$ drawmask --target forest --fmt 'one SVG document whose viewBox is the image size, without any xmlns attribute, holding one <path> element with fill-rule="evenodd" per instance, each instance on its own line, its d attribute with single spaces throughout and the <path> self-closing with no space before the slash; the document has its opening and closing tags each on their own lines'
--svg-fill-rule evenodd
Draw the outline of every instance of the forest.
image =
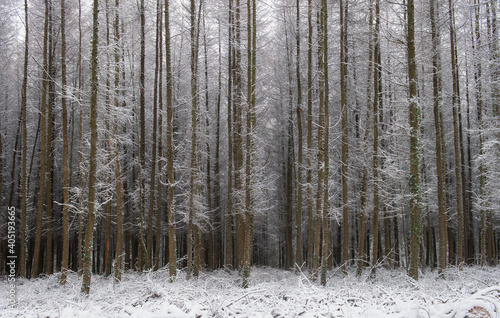
<svg viewBox="0 0 500 318">
<path fill-rule="evenodd" d="M 379 271 L 401 268 L 416 281 L 423 270 L 435 270 L 441 277 L 449 267 L 498 266 L 500 241 L 500 45 L 498 13 L 500 2 L 492 0 L 99 0 L 7 0 L 0 3 L 0 274 L 30 279 L 60 273 L 59 284 L 64 285 L 70 272 L 80 274 L 82 295 L 91 293 L 91 278 L 96 275 L 108 276 L 118 285 L 125 273 L 167 271 L 172 282 L 181 272 L 189 280 L 219 269 L 238 272 L 241 286 L 248 289 L 250 272 L 264 266 L 300 272 L 323 286 L 332 270 L 354 277 L 367 273 L 374 279 Z M 15 269 L 9 268 L 8 261 L 15 256 Z"/>
</svg>

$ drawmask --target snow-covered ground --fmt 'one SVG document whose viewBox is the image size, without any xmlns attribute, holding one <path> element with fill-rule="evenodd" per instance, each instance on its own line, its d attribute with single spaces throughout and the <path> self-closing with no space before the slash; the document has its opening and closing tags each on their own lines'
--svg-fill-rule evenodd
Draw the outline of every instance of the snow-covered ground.
<svg viewBox="0 0 500 318">
<path fill-rule="evenodd" d="M 121 284 L 113 286 L 113 279 L 94 275 L 92 279 L 91 295 L 87 298 L 80 295 L 81 279 L 74 273 L 70 275 L 66 286 L 59 286 L 60 273 L 33 280 L 17 279 L 16 295 L 18 304 L 15 309 L 9 308 L 9 291 L 7 277 L 0 277 L 0 317 L 134 317 L 138 318 L 227 317 L 437 317 L 500 317 L 500 267 L 466 267 L 461 271 L 454 267 L 445 272 L 446 279 L 439 279 L 436 272 L 423 272 L 418 282 L 412 281 L 403 270 L 378 270 L 376 279 L 367 279 L 367 273 L 358 278 L 352 273 L 344 278 L 340 271 L 331 272 L 327 285 L 323 287 L 307 278 L 305 274 L 269 268 L 252 268 L 250 288 L 246 289 L 240 287 L 241 281 L 237 272 L 218 271 L 214 272 L 203 272 L 198 279 L 185 280 L 185 273 L 180 272 L 176 280 L 170 283 L 167 269 L 148 273 L 125 273 Z"/>
</svg>

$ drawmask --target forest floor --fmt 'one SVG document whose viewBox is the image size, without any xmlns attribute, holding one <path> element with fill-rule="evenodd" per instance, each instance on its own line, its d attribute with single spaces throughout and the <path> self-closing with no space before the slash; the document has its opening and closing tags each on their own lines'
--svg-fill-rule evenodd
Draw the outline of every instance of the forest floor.
<svg viewBox="0 0 500 318">
<path fill-rule="evenodd" d="M 425 271 L 418 281 L 411 280 L 403 269 L 389 270 L 379 268 L 375 279 L 368 278 L 368 270 L 359 278 L 352 272 L 345 278 L 340 270 L 330 272 L 326 288 L 310 280 L 305 273 L 287 271 L 271 268 L 252 268 L 249 289 L 241 289 L 241 280 L 237 272 L 218 271 L 201 273 L 199 278 L 187 280 L 182 270 L 174 282 L 170 282 L 167 269 L 146 273 L 126 272 L 120 284 L 114 285 L 111 277 L 93 276 L 89 298 L 80 295 L 81 278 L 72 272 L 65 287 L 59 285 L 60 273 L 31 280 L 16 278 L 17 308 L 9 308 L 9 284 L 6 277 L 0 277 L 0 317 L 134 317 L 138 318 L 227 317 L 369 317 L 500 317 L 500 268 L 472 266 L 463 269 L 451 268 L 445 271 L 445 279 L 439 278 L 436 272 Z"/>
</svg>

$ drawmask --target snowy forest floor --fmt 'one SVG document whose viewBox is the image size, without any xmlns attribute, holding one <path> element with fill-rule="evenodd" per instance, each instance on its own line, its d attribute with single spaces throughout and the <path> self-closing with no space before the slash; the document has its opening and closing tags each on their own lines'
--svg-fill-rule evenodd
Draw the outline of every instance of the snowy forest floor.
<svg viewBox="0 0 500 318">
<path fill-rule="evenodd" d="M 369 279 L 367 270 L 360 278 L 352 272 L 345 278 L 340 270 L 330 272 L 326 288 L 310 281 L 304 273 L 287 271 L 271 268 L 252 268 L 249 289 L 241 289 L 241 280 L 237 272 L 218 271 L 201 273 L 199 278 L 187 280 L 182 270 L 174 282 L 170 283 L 167 269 L 146 273 L 126 272 L 120 285 L 113 285 L 113 278 L 96 275 L 92 277 L 90 296 L 86 298 L 80 295 L 81 280 L 76 273 L 71 273 L 65 286 L 59 286 L 60 273 L 32 280 L 16 279 L 16 294 L 18 303 L 16 309 L 10 309 L 8 301 L 9 295 L 7 277 L 0 277 L 0 317 L 134 317 L 138 318 L 197 317 L 395 317 L 500 317 L 500 268 L 472 266 L 463 269 L 451 268 L 445 271 L 445 279 L 438 278 L 437 272 L 425 271 L 418 281 L 411 280 L 402 269 L 392 270 L 378 269 L 376 279 Z"/>
</svg>

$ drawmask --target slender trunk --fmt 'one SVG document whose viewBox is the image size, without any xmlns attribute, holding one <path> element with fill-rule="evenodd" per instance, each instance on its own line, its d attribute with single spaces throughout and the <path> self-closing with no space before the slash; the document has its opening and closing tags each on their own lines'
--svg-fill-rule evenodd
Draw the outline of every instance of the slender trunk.
<svg viewBox="0 0 500 318">
<path fill-rule="evenodd" d="M 114 143 L 114 157 L 115 179 L 116 201 L 116 242 L 114 280 L 117 283 L 121 281 L 123 258 L 123 202 L 122 177 L 120 165 L 118 131 L 118 120 L 117 116 L 119 108 L 120 84 L 120 57 L 121 53 L 120 44 L 120 36 L 119 23 L 120 19 L 119 14 L 119 0 L 115 0 L 114 34 L 114 60 L 115 64 L 114 93 L 114 125 L 113 129 Z"/>
<path fill-rule="evenodd" d="M 371 0 L 369 10 L 369 22 L 368 30 L 370 30 L 368 44 L 368 64 L 367 93 L 366 91 L 367 101 L 366 124 L 364 138 L 363 140 L 364 146 L 365 159 L 362 178 L 360 210 L 359 240 L 358 247 L 358 258 L 357 271 L 356 275 L 360 276 L 367 260 L 367 232 L 366 228 L 367 218 L 366 208 L 367 204 L 368 176 L 368 160 L 367 156 L 369 148 L 368 141 L 370 134 L 371 121 L 372 107 L 372 91 L 374 87 L 372 84 L 372 80 L 374 64 L 373 39 L 373 32 L 372 28 L 373 24 L 373 0 Z"/>
<path fill-rule="evenodd" d="M 329 237 L 331 233 L 329 229 L 329 152 L 329 97 L 328 58 L 328 13 L 327 0 L 322 0 L 321 11 L 321 23 L 322 43 L 323 67 L 321 71 L 323 75 L 324 112 L 324 121 L 323 125 L 324 133 L 324 154 L 323 161 L 324 169 L 323 196 L 322 225 L 323 229 L 322 238 L 321 263 L 321 276 L 320 278 L 322 287 L 326 285 L 327 267 L 327 260 L 332 250 L 328 248 Z M 347 161 L 347 151 L 343 144 L 343 160 Z M 347 164 L 342 170 L 343 174 L 347 175 Z M 343 192 L 343 198 L 347 201 L 347 191 Z M 344 13 L 346 16 L 347 12 L 347 4 Z M 345 68 L 344 74 L 347 75 Z M 346 47 L 344 53 L 347 53 Z M 344 55 L 345 60 L 348 58 Z M 343 36 L 347 36 L 345 32 Z M 347 263 L 345 267 L 347 269 Z"/>
<path fill-rule="evenodd" d="M 431 0 L 430 7 L 433 55 L 433 85 L 434 107 L 435 145 L 436 149 L 437 185 L 439 231 L 440 240 L 439 253 L 440 257 L 439 262 L 439 268 L 440 274 L 446 267 L 447 234 L 446 217 L 447 208 L 446 201 L 446 181 L 444 172 L 445 160 L 443 156 L 443 145 L 444 141 L 442 138 L 443 132 L 442 130 L 443 126 L 441 120 L 442 115 L 441 110 L 442 97 L 441 70 L 440 43 L 440 35 L 439 30 L 436 25 L 436 21 L 439 21 L 437 6 L 435 0 Z M 431 239 L 428 244 L 432 244 Z"/>
<path fill-rule="evenodd" d="M 139 133 L 140 133 L 139 140 L 139 213 L 140 220 L 139 249 L 139 270 L 143 270 L 143 264 L 146 269 L 150 269 L 150 256 L 144 240 L 145 220 L 145 195 L 145 172 L 146 174 L 145 158 L 146 145 L 145 134 L 145 57 L 145 1 L 141 0 L 139 9 L 140 19 L 140 56 L 139 93 L 139 104 L 140 110 L 139 118 L 140 122 Z"/>
<path fill-rule="evenodd" d="M 159 30 L 159 69 L 158 100 L 158 156 L 163 158 L 163 14 L 162 16 L 163 8 L 163 4 L 160 3 L 158 13 L 160 22 L 158 26 Z M 162 197 L 163 189 L 162 180 L 163 176 L 161 163 L 159 160 L 158 165 L 158 176 L 153 176 L 158 179 L 157 181 L 157 193 L 156 224 L 156 238 L 155 254 L 154 261 L 155 259 L 154 269 L 158 270 L 160 266 L 160 260 L 162 228 Z"/>
<path fill-rule="evenodd" d="M 312 123 L 313 113 L 312 115 L 313 84 L 312 75 L 313 77 L 312 62 L 313 34 L 312 17 L 312 0 L 308 0 L 308 58 L 307 85 L 307 171 L 306 180 L 307 186 L 306 190 L 307 200 L 308 226 L 308 266 L 312 271 L 314 268 L 314 225 L 312 184 L 313 158 L 312 134 L 313 128 Z"/>
<path fill-rule="evenodd" d="M 451 0 L 449 0 L 449 18 L 450 40 L 451 63 L 452 69 L 453 91 L 452 98 L 453 116 L 454 138 L 455 165 L 456 192 L 458 224 L 458 244 L 457 248 L 458 252 L 457 257 L 457 263 L 461 266 L 463 259 L 463 239 L 464 237 L 463 204 L 462 155 L 463 152 L 462 147 L 461 128 L 461 123 L 459 123 L 459 119 L 460 108 L 461 104 L 460 100 L 459 83 L 459 74 L 456 47 L 455 43 L 456 39 L 455 30 L 455 26 L 454 9 Z"/>
<path fill-rule="evenodd" d="M 374 88 L 373 111 L 373 180 L 374 178 L 373 187 L 374 204 L 373 211 L 373 249 L 371 257 L 372 263 L 371 276 L 375 276 L 376 266 L 379 255 L 379 208 L 380 204 L 379 189 L 379 161 L 380 159 L 378 154 L 379 142 L 379 126 L 380 118 L 379 107 L 381 103 L 382 99 L 381 74 L 380 39 L 380 1 L 376 0 L 375 5 L 375 20 L 374 43 L 374 77 L 373 82 Z"/>
<path fill-rule="evenodd" d="M 166 97 L 167 119 L 167 203 L 168 233 L 168 249 L 169 253 L 168 257 L 169 267 L 169 274 L 172 280 L 176 275 L 176 255 L 175 232 L 175 209 L 174 186 L 175 182 L 174 169 L 174 155 L 173 150 L 174 146 L 173 137 L 173 94 L 172 90 L 173 84 L 172 68 L 171 63 L 170 34 L 169 11 L 169 0 L 165 0 L 165 40 L 166 62 Z"/>
<path fill-rule="evenodd" d="M 407 5 L 407 48 L 409 91 L 409 112 L 410 134 L 410 174 L 409 178 L 410 202 L 410 253 L 409 274 L 414 279 L 418 279 L 418 273 L 419 255 L 421 235 L 422 231 L 421 218 L 420 169 L 420 160 L 419 156 L 420 150 L 419 144 L 420 124 L 420 117 L 419 106 L 417 100 L 417 80 L 415 51 L 414 4 L 414 0 L 408 0 Z"/>
<path fill-rule="evenodd" d="M 255 118 L 255 109 L 256 61 L 256 0 L 247 0 L 247 15 L 248 19 L 247 26 L 247 54 L 248 58 L 247 75 L 247 98 L 248 104 L 247 121 L 246 144 L 246 176 L 245 185 L 246 189 L 245 200 L 245 212 L 243 258 L 243 287 L 247 288 L 249 283 L 248 280 L 250 273 L 251 258 L 252 252 L 253 230 L 253 199 L 252 195 L 253 185 L 252 181 L 253 177 L 252 175 L 254 162 L 253 153 L 254 155 L 254 131 L 256 119 Z"/>
<path fill-rule="evenodd" d="M 160 30 L 161 29 L 160 22 L 161 13 L 160 12 L 160 2 L 157 0 L 156 30 L 155 68 L 154 75 L 153 98 L 153 121 L 151 165 L 150 184 L 149 209 L 148 214 L 147 250 L 147 254 L 151 262 L 153 258 L 153 222 L 155 214 L 155 203 L 156 171 L 158 159 L 157 150 L 157 144 L 158 140 L 157 136 L 158 124 L 158 82 L 160 58 L 159 53 L 159 38 L 161 37 Z M 156 231 L 161 230 L 157 228 Z M 156 254 L 154 258 L 156 260 Z"/>
<path fill-rule="evenodd" d="M 301 52 L 300 43 L 300 0 L 296 0 L 296 69 L 297 91 L 297 106 L 296 111 L 297 115 L 298 147 L 297 170 L 296 179 L 297 189 L 296 212 L 296 245 L 295 262 L 297 266 L 301 267 L 303 263 L 302 248 L 302 206 L 303 184 L 303 141 L 302 116 L 303 112 L 302 107 L 302 91 L 300 67 L 300 50 Z"/>
<path fill-rule="evenodd" d="M 54 76 L 55 78 L 54 53 L 54 46 L 52 2 L 49 0 L 49 18 L 48 51 L 49 60 L 48 61 L 48 70 L 49 74 L 48 89 L 47 118 L 47 153 L 46 151 L 47 159 L 46 164 L 47 168 L 46 175 L 46 221 L 46 245 L 45 268 L 45 273 L 49 275 L 52 274 L 53 266 L 53 240 L 52 223 L 53 213 L 52 209 L 53 193 L 53 145 L 52 145 L 54 129 L 53 128 L 54 121 L 53 112 L 53 108 L 55 101 Z"/>
<path fill-rule="evenodd" d="M 26 277 L 26 256 L 27 248 L 26 244 L 27 236 L 26 238 L 27 220 L 27 172 L 27 142 L 28 144 L 27 135 L 27 90 L 28 70 L 29 50 L 29 37 L 28 14 L 28 1 L 24 0 L 25 14 L 25 46 L 24 57 L 23 80 L 21 96 L 22 100 L 22 123 L 23 129 L 22 134 L 23 138 L 22 153 L 22 170 L 21 174 L 22 200 L 20 237 L 20 250 L 19 273 L 19 277 Z M 0 162 L 0 188 L 3 182 L 1 178 L 3 172 L 1 168 L 3 168 Z M 0 138 L 0 161 L 2 159 L 1 138 Z M 0 191 L 0 199 L 2 196 L 1 189 Z"/>
<path fill-rule="evenodd" d="M 90 290 L 92 263 L 93 238 L 95 213 L 95 189 L 97 165 L 97 105 L 98 83 L 98 73 L 97 75 L 98 62 L 98 0 L 93 0 L 93 27 L 91 51 L 91 78 L 90 83 L 91 89 L 90 112 L 90 127 L 91 131 L 90 150 L 89 182 L 88 203 L 88 217 L 86 230 L 83 263 L 83 278 L 81 292 L 87 296 Z"/>
<path fill-rule="evenodd" d="M 70 241 L 69 224 L 69 180 L 70 182 L 69 159 L 68 155 L 69 151 L 68 130 L 68 115 L 66 103 L 67 86 L 66 75 L 66 48 L 65 25 L 65 0 L 61 0 L 61 62 L 62 74 L 61 72 L 62 90 L 61 102 L 62 108 L 62 119 L 63 141 L 63 247 L 62 266 L 61 285 L 65 285 L 66 281 L 69 261 L 69 245 Z"/>
<path fill-rule="evenodd" d="M 342 262 L 344 275 L 347 275 L 348 271 L 349 253 L 349 217 L 348 194 L 348 170 L 349 138 L 348 133 L 349 129 L 348 116 L 347 93 L 347 69 L 348 65 L 347 38 L 347 20 L 348 4 L 347 0 L 340 0 L 340 25 L 341 29 L 340 34 L 340 61 L 341 65 L 340 70 L 341 109 L 342 141 L 342 172 L 341 176 L 342 190 L 343 237 L 343 251 L 342 253 L 343 257 Z"/>
<path fill-rule="evenodd" d="M 37 217 L 35 243 L 31 275 L 32 278 L 37 278 L 40 271 L 40 255 L 42 235 L 43 218 L 43 214 L 45 198 L 46 159 L 47 145 L 47 123 L 46 114 L 47 102 L 48 80 L 48 39 L 49 7 L 49 1 L 45 0 L 45 15 L 44 30 L 43 59 L 42 96 L 40 113 L 41 119 L 41 148 L 40 171 L 39 188 L 37 212 Z"/>
<path fill-rule="evenodd" d="M 232 118 L 233 98 L 233 86 L 234 58 L 233 49 L 234 45 L 233 41 L 234 33 L 234 27 L 233 22 L 234 18 L 233 5 L 233 0 L 229 0 L 229 27 L 228 56 L 228 108 L 227 112 L 228 146 L 228 169 L 227 178 L 228 176 L 227 185 L 228 190 L 227 197 L 227 203 L 226 248 L 226 257 L 225 264 L 228 269 L 232 269 L 233 265 L 233 233 L 232 229 L 233 225 L 233 180 L 233 132 L 234 130 Z"/>
</svg>

